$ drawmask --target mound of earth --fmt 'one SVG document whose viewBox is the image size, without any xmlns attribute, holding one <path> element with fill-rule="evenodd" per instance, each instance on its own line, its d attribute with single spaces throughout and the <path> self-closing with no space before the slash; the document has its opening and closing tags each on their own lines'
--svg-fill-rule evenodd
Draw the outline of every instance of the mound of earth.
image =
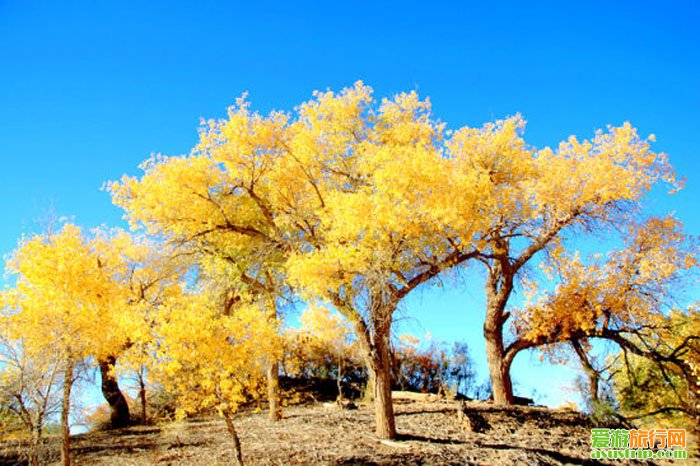
<svg viewBox="0 0 700 466">
<path fill-rule="evenodd" d="M 419 399 L 399 399 L 395 401 L 396 421 L 399 438 L 392 441 L 381 441 L 373 435 L 373 406 L 360 403 L 357 410 L 339 409 L 335 404 L 321 403 L 286 408 L 283 421 L 274 424 L 268 421 L 265 413 L 242 413 L 236 421 L 246 463 L 252 465 L 521 465 L 600 464 L 589 459 L 590 449 L 590 428 L 597 427 L 584 415 L 568 410 L 555 410 L 539 407 L 498 407 L 483 402 L 423 401 Z M 105 465 L 218 465 L 231 464 L 233 458 L 224 421 L 216 418 L 199 418 L 157 426 L 124 428 L 120 430 L 76 435 L 73 439 L 74 464 Z M 0 451 L 0 464 L 17 464 L 19 446 L 7 444 Z M 49 449 L 52 453 L 51 461 L 58 461 L 58 439 L 53 439 Z"/>
</svg>

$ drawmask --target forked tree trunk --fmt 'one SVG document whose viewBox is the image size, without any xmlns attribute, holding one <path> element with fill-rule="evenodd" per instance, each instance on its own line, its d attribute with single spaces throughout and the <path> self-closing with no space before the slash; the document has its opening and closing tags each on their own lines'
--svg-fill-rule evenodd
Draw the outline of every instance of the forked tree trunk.
<svg viewBox="0 0 700 466">
<path fill-rule="evenodd" d="M 224 415 L 228 431 L 231 436 L 233 445 L 234 459 L 234 463 L 238 466 L 243 466 L 243 460 L 240 442 L 231 416 L 227 411 Z"/>
<path fill-rule="evenodd" d="M 374 396 L 376 432 L 377 438 L 388 439 L 396 438 L 396 433 L 391 390 L 392 379 L 391 368 L 390 335 L 393 311 L 395 310 L 396 301 L 391 302 L 389 307 L 380 293 L 372 294 L 371 313 L 370 311 L 371 326 L 354 310 L 348 312 L 347 316 L 353 323 L 354 331 L 358 341 L 368 373 L 368 392 Z"/>
<path fill-rule="evenodd" d="M 101 377 L 102 381 L 101 386 L 102 392 L 111 409 L 110 424 L 112 428 L 119 428 L 128 426 L 130 423 L 130 414 L 128 404 L 123 394 L 120 389 L 115 375 L 112 370 L 116 362 L 116 357 L 110 356 L 99 362 Z"/>
<path fill-rule="evenodd" d="M 67 356 L 63 384 L 61 419 L 61 464 L 64 466 L 70 466 L 71 462 L 70 457 L 70 428 L 69 424 L 70 404 L 71 391 L 73 382 L 73 375 L 75 363 L 71 356 Z"/>
</svg>

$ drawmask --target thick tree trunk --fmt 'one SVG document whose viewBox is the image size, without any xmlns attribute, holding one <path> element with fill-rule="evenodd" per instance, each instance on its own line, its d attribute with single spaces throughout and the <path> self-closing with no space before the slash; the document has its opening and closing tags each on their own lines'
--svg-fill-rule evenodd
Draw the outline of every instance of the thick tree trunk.
<svg viewBox="0 0 700 466">
<path fill-rule="evenodd" d="M 116 361 L 115 356 L 109 356 L 99 362 L 101 377 L 102 381 L 101 386 L 102 392 L 104 397 L 110 406 L 111 410 L 111 427 L 116 428 L 127 427 L 130 423 L 130 414 L 128 404 L 123 394 L 120 389 L 116 378 L 112 371 Z"/>
<path fill-rule="evenodd" d="M 353 322 L 354 329 L 368 372 L 368 393 L 373 393 L 375 409 L 376 436 L 383 439 L 391 439 L 396 437 L 396 433 L 391 390 L 392 378 L 391 369 L 390 336 L 392 317 L 396 302 L 390 302 L 387 307 L 387 301 L 378 293 L 372 295 L 372 306 L 370 314 L 371 322 L 371 329 L 360 315 L 353 310 L 347 312 L 346 316 Z"/>
<path fill-rule="evenodd" d="M 493 263 L 490 271 L 486 289 L 487 307 L 484 325 L 484 334 L 494 403 L 498 405 L 510 405 L 514 402 L 510 372 L 510 366 L 512 359 L 506 360 L 503 338 L 503 327 L 509 315 L 505 310 L 509 298 L 513 288 L 513 276 L 515 272 L 511 269 L 507 255 L 507 244 L 499 241 L 496 245 L 496 250 L 501 258 Z"/>
<path fill-rule="evenodd" d="M 75 363 L 72 358 L 68 356 L 65 369 L 63 387 L 61 417 L 61 464 L 64 466 L 70 466 L 71 462 L 70 457 L 70 428 L 69 424 L 70 404 L 71 391 L 73 382 L 73 374 Z"/>
<path fill-rule="evenodd" d="M 395 421 L 394 417 L 391 388 L 391 376 L 388 364 L 377 361 L 377 364 L 371 369 L 374 373 L 374 398 L 376 427 L 375 432 L 377 437 L 383 439 L 392 439 L 396 437 Z"/>
<path fill-rule="evenodd" d="M 489 307 L 484 325 L 484 334 L 486 345 L 488 363 L 493 395 L 494 403 L 498 405 L 508 405 L 513 404 L 513 395 L 512 384 L 510 374 L 510 361 L 506 361 L 503 340 L 503 321 L 502 314 L 498 309 Z"/>
<path fill-rule="evenodd" d="M 396 433 L 391 390 L 392 390 L 390 339 L 390 333 L 392 317 L 392 310 L 384 309 L 376 309 L 374 313 L 372 343 L 368 361 L 368 366 L 372 375 L 375 410 L 376 434 L 378 438 L 387 439 L 392 439 L 396 437 Z"/>
<path fill-rule="evenodd" d="M 227 411 L 224 415 L 228 431 L 231 436 L 233 445 L 234 457 L 234 461 L 237 466 L 243 466 L 243 460 L 240 442 L 231 416 Z"/>
</svg>

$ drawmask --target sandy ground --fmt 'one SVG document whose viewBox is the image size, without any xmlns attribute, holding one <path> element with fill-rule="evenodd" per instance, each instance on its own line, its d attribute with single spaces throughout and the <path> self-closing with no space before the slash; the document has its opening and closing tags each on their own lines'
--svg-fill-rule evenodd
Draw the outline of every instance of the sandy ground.
<svg viewBox="0 0 700 466">
<path fill-rule="evenodd" d="M 482 402 L 469 402 L 466 406 L 483 431 L 478 433 L 464 428 L 464 417 L 458 416 L 459 403 L 443 401 L 429 402 L 402 400 L 395 403 L 397 429 L 400 436 L 396 441 L 382 441 L 373 436 L 373 411 L 371 405 L 361 405 L 355 410 L 329 408 L 320 403 L 286 408 L 282 422 L 270 423 L 264 414 L 240 415 L 236 422 L 246 464 L 253 465 L 519 465 L 600 464 L 590 459 L 590 428 L 594 427 L 587 418 L 575 412 L 534 407 L 497 408 Z M 156 426 L 146 426 L 74 436 L 74 463 L 80 465 L 215 465 L 232 464 L 230 441 L 223 421 L 216 418 L 202 418 Z M 0 464 L 17 464 L 17 445 L 0 446 Z M 48 449 L 47 462 L 57 461 L 57 445 Z M 623 464 L 662 464 L 624 460 Z M 695 459 L 674 464 L 699 464 Z"/>
</svg>

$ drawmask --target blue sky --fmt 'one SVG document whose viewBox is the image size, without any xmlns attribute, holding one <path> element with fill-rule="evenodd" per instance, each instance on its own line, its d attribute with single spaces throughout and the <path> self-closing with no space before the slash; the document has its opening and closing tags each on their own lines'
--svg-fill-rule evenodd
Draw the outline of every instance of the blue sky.
<svg viewBox="0 0 700 466">
<path fill-rule="evenodd" d="M 595 129 L 629 120 L 644 134 L 657 134 L 656 150 L 667 152 L 679 173 L 689 179 L 685 190 L 670 198 L 657 193 L 647 201 L 654 211 L 674 210 L 692 234 L 700 233 L 700 217 L 693 202 L 700 198 L 700 168 L 697 155 L 700 114 L 700 5 L 695 1 L 655 2 L 538 2 L 537 7 L 521 2 L 402 2 L 377 4 L 369 2 L 267 3 L 210 2 L 47 2 L 0 0 L 0 253 L 10 253 L 22 233 L 35 229 L 34 222 L 52 205 L 59 215 L 73 216 L 81 226 L 122 225 L 121 213 L 100 188 L 105 181 L 138 172 L 136 166 L 152 153 L 179 154 L 188 152 L 194 143 L 200 117 L 220 117 L 237 96 L 248 90 L 253 106 L 264 113 L 274 108 L 287 110 L 309 98 L 313 89 L 339 89 L 361 79 L 374 88 L 378 97 L 413 89 L 431 98 L 435 114 L 452 127 L 475 125 L 519 112 L 528 120 L 526 139 L 535 146 L 552 145 L 571 134 L 588 137 Z M 427 329 L 438 339 L 469 341 L 475 356 L 483 360 L 479 288 L 427 291 L 404 306 L 416 334 Z M 519 355 L 514 372 L 516 380 L 563 380 L 572 374 L 564 369 L 533 368 L 537 360 Z M 542 400 L 554 403 L 563 396 L 553 388 Z"/>
</svg>

